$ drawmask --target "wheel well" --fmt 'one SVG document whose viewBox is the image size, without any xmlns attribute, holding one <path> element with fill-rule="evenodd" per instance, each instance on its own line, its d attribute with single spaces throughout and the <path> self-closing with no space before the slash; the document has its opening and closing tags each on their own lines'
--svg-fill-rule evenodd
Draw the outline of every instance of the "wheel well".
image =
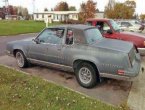
<svg viewBox="0 0 145 110">
<path fill-rule="evenodd" d="M 21 51 L 21 52 L 23 51 L 19 49 L 15 49 L 13 52 L 14 57 L 16 57 L 16 52 Z"/>
<path fill-rule="evenodd" d="M 75 70 L 80 63 L 84 63 L 85 62 L 91 64 L 96 70 L 99 76 L 99 72 L 97 67 L 93 62 L 85 60 L 76 60 L 75 62 L 74 60 L 73 66 L 74 72 Z"/>
</svg>

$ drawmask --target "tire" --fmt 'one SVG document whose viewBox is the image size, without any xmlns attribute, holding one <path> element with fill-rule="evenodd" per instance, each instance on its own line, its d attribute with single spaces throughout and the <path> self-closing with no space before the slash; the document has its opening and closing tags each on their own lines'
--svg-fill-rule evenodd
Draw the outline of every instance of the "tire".
<svg viewBox="0 0 145 110">
<path fill-rule="evenodd" d="M 97 69 L 92 65 L 89 63 L 84 62 L 84 63 L 79 64 L 75 70 L 75 72 L 76 78 L 79 84 L 83 87 L 87 88 L 91 88 L 95 86 L 96 86 L 97 82 L 99 81 L 99 77 Z"/>
<path fill-rule="evenodd" d="M 25 56 L 22 51 L 17 51 L 15 56 L 16 56 L 17 65 L 21 68 L 24 68 L 28 66 L 28 62 Z"/>
</svg>

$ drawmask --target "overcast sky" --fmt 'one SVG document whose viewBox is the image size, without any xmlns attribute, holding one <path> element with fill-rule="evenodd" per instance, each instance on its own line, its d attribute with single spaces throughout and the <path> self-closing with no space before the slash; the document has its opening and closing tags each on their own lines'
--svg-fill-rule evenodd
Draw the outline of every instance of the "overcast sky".
<svg viewBox="0 0 145 110">
<path fill-rule="evenodd" d="M 33 1 L 35 1 L 35 12 L 41 12 L 45 9 L 43 8 L 48 8 L 50 10 L 52 8 L 54 8 L 57 3 L 61 1 L 66 1 L 69 5 L 76 6 L 77 9 L 79 9 L 80 5 L 80 3 L 88 1 L 86 0 L 9 0 L 9 4 L 11 5 L 18 6 L 22 6 L 28 8 L 30 14 L 31 13 L 33 12 Z M 145 13 L 145 0 L 136 0 L 137 6 L 136 11 L 138 14 Z M 108 0 L 93 0 L 97 2 L 97 8 L 101 11 L 103 11 L 105 6 L 108 2 Z M 4 5 L 3 1 L 5 0 L 0 0 L 0 6 Z M 115 0 L 121 2 L 126 1 L 124 0 Z"/>
</svg>

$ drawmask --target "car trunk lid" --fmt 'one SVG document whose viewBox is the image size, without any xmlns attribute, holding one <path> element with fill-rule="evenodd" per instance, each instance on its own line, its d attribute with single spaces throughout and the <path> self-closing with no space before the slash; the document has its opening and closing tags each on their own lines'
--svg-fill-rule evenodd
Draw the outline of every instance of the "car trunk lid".
<svg viewBox="0 0 145 110">
<path fill-rule="evenodd" d="M 133 44 L 129 42 L 121 41 L 121 40 L 107 39 L 106 38 L 101 40 L 95 44 L 97 47 L 109 49 L 119 51 L 126 53 L 129 53 L 133 47 Z"/>
</svg>

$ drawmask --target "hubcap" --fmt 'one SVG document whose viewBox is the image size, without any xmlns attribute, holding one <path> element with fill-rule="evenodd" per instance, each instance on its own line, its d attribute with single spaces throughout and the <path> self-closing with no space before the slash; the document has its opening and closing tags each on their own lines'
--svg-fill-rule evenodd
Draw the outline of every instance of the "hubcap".
<svg viewBox="0 0 145 110">
<path fill-rule="evenodd" d="M 24 60 L 23 55 L 19 52 L 17 52 L 16 57 L 17 63 L 19 67 L 23 67 L 24 63 Z"/>
<path fill-rule="evenodd" d="M 91 83 L 89 82 L 93 79 L 92 78 L 91 72 L 88 68 L 84 67 L 80 69 L 79 72 L 79 77 L 81 82 L 85 84 Z"/>
</svg>

